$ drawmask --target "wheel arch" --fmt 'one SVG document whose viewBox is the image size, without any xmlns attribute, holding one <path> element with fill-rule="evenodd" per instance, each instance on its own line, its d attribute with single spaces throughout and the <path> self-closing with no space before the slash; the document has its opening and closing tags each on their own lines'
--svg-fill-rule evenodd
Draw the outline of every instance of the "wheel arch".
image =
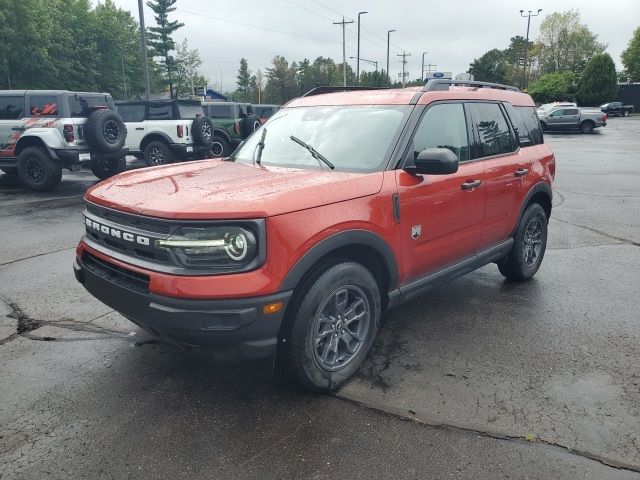
<svg viewBox="0 0 640 480">
<path fill-rule="evenodd" d="M 515 234 L 521 219 L 529 205 L 536 203 L 540 204 L 544 210 L 548 220 L 550 218 L 552 210 L 552 200 L 553 196 L 551 187 L 547 182 L 542 181 L 533 186 L 525 198 L 523 203 L 514 228 L 512 232 L 511 237 Z"/>
<path fill-rule="evenodd" d="M 299 259 L 287 274 L 281 285 L 280 291 L 294 290 L 295 296 L 295 290 L 309 278 L 328 266 L 333 262 L 341 260 L 350 260 L 361 264 L 370 270 L 379 285 L 383 307 L 387 306 L 389 299 L 387 293 L 398 286 L 398 264 L 392 250 L 385 240 L 377 234 L 367 230 L 348 230 L 330 236 L 320 241 Z"/>
<path fill-rule="evenodd" d="M 142 140 L 140 146 L 140 151 L 143 153 L 148 144 L 154 141 L 160 141 L 169 145 L 173 142 L 171 138 L 166 134 L 162 132 L 154 132 L 146 134 Z"/>
<path fill-rule="evenodd" d="M 49 155 L 53 157 L 51 148 L 47 144 L 39 135 L 27 134 L 20 137 L 16 143 L 14 154 L 17 158 L 21 154 L 23 150 L 29 147 L 39 147 L 46 151 Z M 62 146 L 55 146 L 59 148 L 62 148 Z"/>
</svg>

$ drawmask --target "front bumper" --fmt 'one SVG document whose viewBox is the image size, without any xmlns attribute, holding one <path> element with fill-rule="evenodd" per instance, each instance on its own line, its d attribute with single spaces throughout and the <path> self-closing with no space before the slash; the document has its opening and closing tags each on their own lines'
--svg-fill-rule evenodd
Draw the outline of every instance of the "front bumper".
<svg viewBox="0 0 640 480">
<path fill-rule="evenodd" d="M 261 297 L 215 300 L 182 299 L 158 295 L 151 292 L 143 292 L 118 284 L 84 265 L 82 258 L 75 258 L 74 271 L 77 280 L 95 297 L 139 326 L 168 342 L 184 347 L 194 347 L 210 350 L 214 358 L 224 364 L 240 364 L 275 356 L 278 334 L 292 291 Z M 275 302 L 283 302 L 283 307 L 278 313 L 263 314 L 263 306 Z"/>
<path fill-rule="evenodd" d="M 84 164 L 88 165 L 91 163 L 91 159 L 106 157 L 118 158 L 125 157 L 129 154 L 129 148 L 124 148 L 115 153 L 105 154 L 100 154 L 89 151 L 83 151 L 75 149 L 62 149 L 52 150 L 50 153 L 53 158 L 60 160 L 63 166 L 68 167 L 74 165 Z"/>
</svg>

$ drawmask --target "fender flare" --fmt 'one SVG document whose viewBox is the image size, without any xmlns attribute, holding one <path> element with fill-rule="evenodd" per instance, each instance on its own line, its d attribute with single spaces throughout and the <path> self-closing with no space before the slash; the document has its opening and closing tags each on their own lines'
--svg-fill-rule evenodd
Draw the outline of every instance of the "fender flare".
<svg viewBox="0 0 640 480">
<path fill-rule="evenodd" d="M 552 189 L 550 185 L 544 181 L 540 181 L 533 186 L 529 191 L 526 196 L 521 206 L 519 214 L 514 228 L 511 233 L 511 236 L 514 236 L 517 229 L 524 214 L 526 208 L 533 196 L 539 193 L 545 193 L 549 198 L 550 203 L 552 206 L 553 196 Z"/>
<path fill-rule="evenodd" d="M 150 140 L 150 137 L 160 137 L 169 145 L 174 143 L 172 139 L 165 133 L 160 131 L 153 131 L 155 132 L 150 132 L 145 135 L 142 140 L 140 144 L 140 151 L 144 153 L 144 149 L 149 142 L 154 140 Z"/>
<path fill-rule="evenodd" d="M 18 155 L 22 148 L 21 145 L 25 143 L 26 140 L 34 138 L 40 141 L 47 150 L 51 151 L 65 148 L 65 143 L 59 131 L 54 128 L 39 128 L 35 127 L 26 129 L 25 131 L 16 142 L 15 147 L 16 155 Z"/>
<path fill-rule="evenodd" d="M 389 273 L 389 289 L 393 289 L 397 287 L 398 283 L 398 267 L 395 255 L 385 240 L 377 234 L 367 230 L 349 230 L 337 233 L 323 239 L 306 252 L 293 266 L 289 271 L 280 286 L 280 291 L 286 291 L 295 289 L 301 282 L 304 277 L 313 267 L 319 260 L 337 249 L 350 245 L 365 245 L 375 250 L 381 257 Z"/>
</svg>

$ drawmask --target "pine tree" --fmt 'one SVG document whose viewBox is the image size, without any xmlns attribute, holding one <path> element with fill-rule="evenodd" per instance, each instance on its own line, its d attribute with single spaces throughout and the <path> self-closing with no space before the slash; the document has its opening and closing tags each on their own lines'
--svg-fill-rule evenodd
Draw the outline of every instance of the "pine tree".
<svg viewBox="0 0 640 480">
<path fill-rule="evenodd" d="M 177 21 L 169 21 L 169 14 L 176 10 L 175 4 L 177 0 L 149 0 L 146 4 L 151 8 L 155 15 L 156 26 L 148 28 L 147 36 L 149 45 L 153 51 L 153 56 L 162 57 L 161 63 L 164 69 L 166 77 L 166 81 L 169 86 L 171 95 L 174 95 L 173 89 L 175 60 L 171 53 L 175 48 L 175 42 L 170 36 L 185 24 Z"/>
<path fill-rule="evenodd" d="M 237 82 L 236 82 L 238 86 L 237 91 L 240 95 L 241 101 L 246 102 L 250 101 L 250 96 L 251 78 L 252 74 L 248 67 L 248 61 L 244 58 L 240 58 L 240 64 L 237 76 Z"/>
<path fill-rule="evenodd" d="M 615 100 L 617 96 L 617 77 L 614 62 L 608 53 L 594 55 L 587 65 L 578 82 L 577 94 L 577 98 L 581 106 L 596 106 L 609 101 Z"/>
</svg>

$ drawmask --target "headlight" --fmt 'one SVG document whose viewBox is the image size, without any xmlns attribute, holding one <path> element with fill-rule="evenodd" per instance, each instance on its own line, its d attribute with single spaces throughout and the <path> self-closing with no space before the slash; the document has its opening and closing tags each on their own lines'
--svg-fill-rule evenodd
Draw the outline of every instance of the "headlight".
<svg viewBox="0 0 640 480">
<path fill-rule="evenodd" d="M 216 269 L 233 271 L 247 266 L 257 257 L 258 249 L 256 236 L 251 229 L 237 226 L 197 227 L 183 227 L 179 229 L 169 238 L 165 240 L 156 240 L 156 246 L 170 251 L 181 265 L 188 268 L 197 268 Z"/>
</svg>

